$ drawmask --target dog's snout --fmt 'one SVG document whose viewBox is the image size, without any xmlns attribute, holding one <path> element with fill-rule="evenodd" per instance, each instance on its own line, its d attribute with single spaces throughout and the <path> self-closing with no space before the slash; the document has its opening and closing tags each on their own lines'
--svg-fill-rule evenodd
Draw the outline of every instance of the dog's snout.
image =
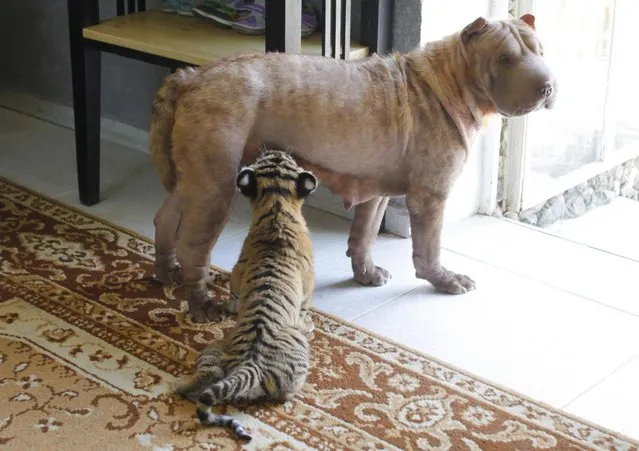
<svg viewBox="0 0 639 451">
<path fill-rule="evenodd" d="M 553 86 L 552 82 L 548 81 L 546 81 L 541 85 L 540 90 L 540 94 L 545 97 L 550 97 L 553 93 Z"/>
</svg>

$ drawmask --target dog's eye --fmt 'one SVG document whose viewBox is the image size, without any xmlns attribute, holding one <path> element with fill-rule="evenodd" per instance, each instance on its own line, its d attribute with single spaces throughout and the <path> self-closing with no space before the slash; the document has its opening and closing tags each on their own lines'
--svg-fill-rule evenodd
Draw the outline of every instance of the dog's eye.
<svg viewBox="0 0 639 451">
<path fill-rule="evenodd" d="M 510 63 L 510 59 L 509 57 L 505 55 L 501 55 L 499 58 L 499 62 L 503 64 L 508 64 Z"/>
</svg>

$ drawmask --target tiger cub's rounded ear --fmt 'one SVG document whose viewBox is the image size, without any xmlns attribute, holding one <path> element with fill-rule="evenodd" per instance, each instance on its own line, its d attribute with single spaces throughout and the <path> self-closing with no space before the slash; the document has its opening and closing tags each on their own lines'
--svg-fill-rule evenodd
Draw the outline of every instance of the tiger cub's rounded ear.
<svg viewBox="0 0 639 451">
<path fill-rule="evenodd" d="M 255 198 L 257 195 L 257 182 L 254 170 L 249 167 L 243 167 L 239 172 L 236 179 L 236 183 L 238 188 L 242 194 L 250 198 Z"/>
<path fill-rule="evenodd" d="M 317 179 L 311 172 L 303 171 L 299 173 L 296 185 L 298 197 L 304 198 L 314 192 L 317 187 Z"/>
</svg>

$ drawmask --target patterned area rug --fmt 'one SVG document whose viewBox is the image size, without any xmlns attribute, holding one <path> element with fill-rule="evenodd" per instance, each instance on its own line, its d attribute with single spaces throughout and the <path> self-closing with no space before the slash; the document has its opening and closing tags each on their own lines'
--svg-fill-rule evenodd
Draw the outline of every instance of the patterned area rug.
<svg viewBox="0 0 639 451">
<path fill-rule="evenodd" d="M 147 240 L 0 179 L 0 443 L 3 449 L 27 450 L 122 449 L 180 450 L 185 449 L 241 449 L 227 429 L 201 427 L 193 417 L 194 405 L 170 392 L 172 378 L 189 371 L 197 352 L 210 341 L 220 339 L 232 324 L 231 318 L 214 325 L 194 325 L 185 315 L 184 293 L 177 289 L 164 289 L 151 278 L 153 245 Z M 278 406 L 222 409 L 236 416 L 255 437 L 247 449 L 307 449 L 468 449 L 637 449 L 636 443 L 532 401 L 322 313 L 315 312 L 316 331 L 312 346 L 312 371 L 305 389 L 294 401 Z M 212 270 L 210 286 L 217 297 L 228 297 L 228 273 Z"/>
</svg>

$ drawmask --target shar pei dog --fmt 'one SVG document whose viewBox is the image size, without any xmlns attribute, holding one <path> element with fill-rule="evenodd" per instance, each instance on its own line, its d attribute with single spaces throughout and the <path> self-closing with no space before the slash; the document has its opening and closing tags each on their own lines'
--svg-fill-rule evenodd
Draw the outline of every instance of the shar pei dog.
<svg viewBox="0 0 639 451">
<path fill-rule="evenodd" d="M 440 260 L 440 238 L 446 200 L 488 115 L 519 116 L 554 105 L 556 82 L 544 59 L 542 46 L 536 34 L 534 16 L 527 14 L 518 19 L 490 21 L 480 17 L 460 31 L 414 51 L 349 61 L 293 54 L 267 54 L 243 55 L 198 68 L 181 69 L 167 78 L 155 97 L 151 117 L 150 150 L 168 195 L 155 217 L 156 277 L 165 285 L 179 281 L 185 285 L 190 313 L 196 322 L 217 321 L 220 307 L 210 301 L 206 284 L 211 250 L 226 222 L 236 195 L 236 177 L 240 166 L 253 162 L 262 147 L 289 150 L 304 168 L 312 171 L 347 207 L 356 206 L 347 249 L 355 279 L 362 284 L 383 285 L 391 274 L 372 260 L 371 250 L 390 196 L 406 196 L 412 232 L 413 260 L 417 278 L 425 279 L 442 292 L 460 294 L 476 288 L 473 279 L 445 268 Z"/>
</svg>

